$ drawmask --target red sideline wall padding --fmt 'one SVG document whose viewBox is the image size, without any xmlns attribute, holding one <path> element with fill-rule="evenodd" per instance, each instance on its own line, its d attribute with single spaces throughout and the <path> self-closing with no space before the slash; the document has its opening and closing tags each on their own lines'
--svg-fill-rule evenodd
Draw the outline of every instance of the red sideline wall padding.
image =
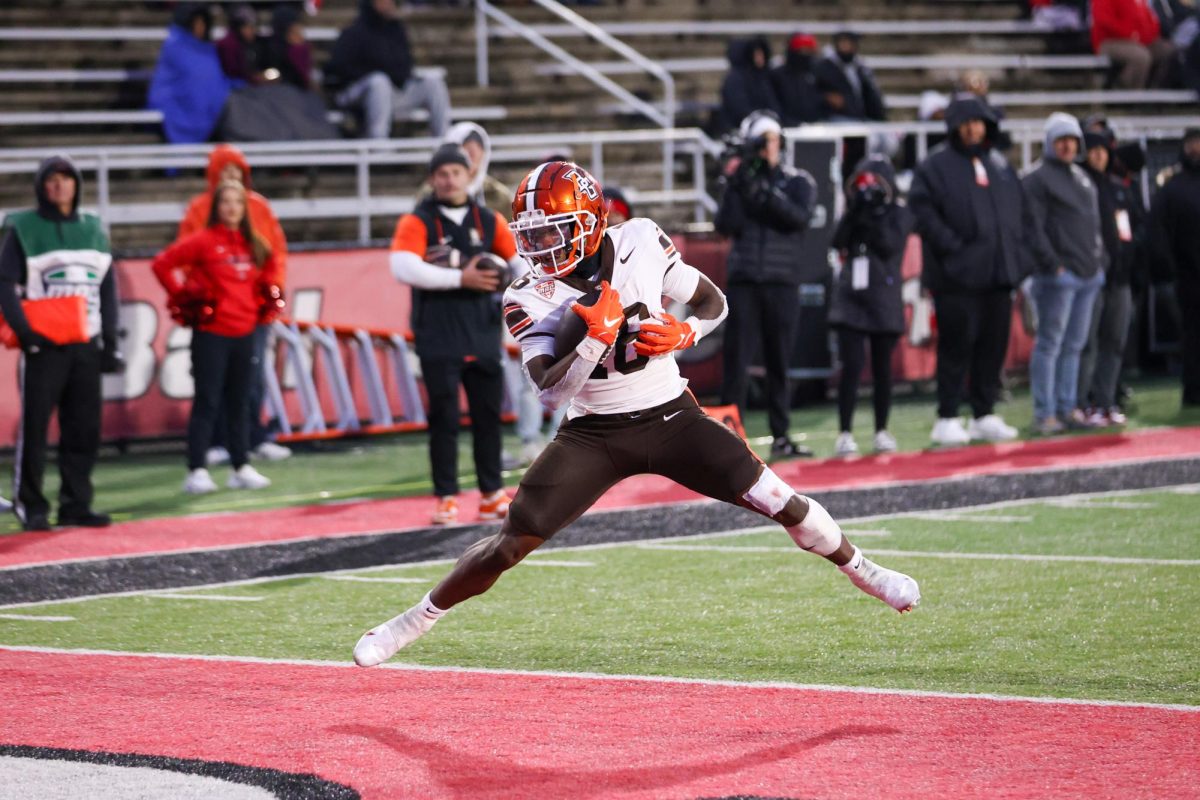
<svg viewBox="0 0 1200 800">
<path fill-rule="evenodd" d="M 150 271 L 148 260 L 123 260 L 116 265 L 121 297 L 122 346 L 129 364 L 124 376 L 105 376 L 103 434 L 105 440 L 182 435 L 185 431 L 192 389 L 187 343 L 191 333 L 175 325 L 165 311 L 165 294 Z M 391 277 L 385 249 L 292 254 L 289 258 L 288 312 L 297 319 L 382 329 L 406 330 L 409 322 L 410 291 Z M 0 447 L 13 447 L 19 422 L 19 396 L 17 384 L 18 352 L 0 349 Z M 711 394 L 718 388 L 720 379 L 720 341 L 716 334 L 680 362 L 698 394 Z M 714 239 L 675 237 L 684 258 L 723 286 L 727 244 Z M 932 378 L 936 363 L 933 343 L 915 346 L 905 336 L 896 352 L 895 369 L 900 381 Z M 1017 367 L 1027 364 L 1031 343 L 1015 317 L 1008 366 Z M 903 270 L 906 281 L 915 281 L 920 272 L 920 248 L 910 245 Z M 299 421 L 294 392 L 284 390 L 292 421 Z M 357 380 L 352 359 L 345 359 L 352 382 Z"/>
</svg>

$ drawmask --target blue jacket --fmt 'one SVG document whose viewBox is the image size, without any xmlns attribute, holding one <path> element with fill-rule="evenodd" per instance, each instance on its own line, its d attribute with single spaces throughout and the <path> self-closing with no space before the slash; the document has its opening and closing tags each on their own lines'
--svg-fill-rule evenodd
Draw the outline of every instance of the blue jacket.
<svg viewBox="0 0 1200 800">
<path fill-rule="evenodd" d="M 171 143 L 201 143 L 209 140 L 222 112 L 227 98 L 235 83 L 224 74 L 214 44 L 196 38 L 189 32 L 173 24 L 162 47 L 149 89 L 147 107 L 162 112 L 164 137 Z"/>
</svg>

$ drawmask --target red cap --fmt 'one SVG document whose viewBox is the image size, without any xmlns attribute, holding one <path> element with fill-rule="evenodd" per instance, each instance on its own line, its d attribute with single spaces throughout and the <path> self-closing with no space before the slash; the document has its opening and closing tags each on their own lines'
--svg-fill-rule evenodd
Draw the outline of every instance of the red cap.
<svg viewBox="0 0 1200 800">
<path fill-rule="evenodd" d="M 796 33 L 789 39 L 788 50 L 813 49 L 818 49 L 818 44 L 816 38 L 812 35 L 801 33 Z"/>
</svg>

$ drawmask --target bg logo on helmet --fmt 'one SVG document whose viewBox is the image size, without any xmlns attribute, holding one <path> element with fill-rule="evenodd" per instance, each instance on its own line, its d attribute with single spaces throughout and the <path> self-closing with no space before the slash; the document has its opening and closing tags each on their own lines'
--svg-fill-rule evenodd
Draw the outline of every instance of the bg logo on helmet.
<svg viewBox="0 0 1200 800">
<path fill-rule="evenodd" d="M 599 195 L 595 182 L 590 178 L 580 174 L 577 170 L 571 169 L 564 177 L 572 180 L 577 186 L 579 191 L 587 196 L 590 200 L 596 200 Z"/>
</svg>

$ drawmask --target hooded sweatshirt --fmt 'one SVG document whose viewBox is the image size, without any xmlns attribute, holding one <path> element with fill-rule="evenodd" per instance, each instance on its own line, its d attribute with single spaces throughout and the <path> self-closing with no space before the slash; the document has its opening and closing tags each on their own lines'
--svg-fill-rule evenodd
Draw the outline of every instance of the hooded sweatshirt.
<svg viewBox="0 0 1200 800">
<path fill-rule="evenodd" d="M 785 63 L 771 70 L 771 80 L 780 103 L 782 122 L 787 127 L 819 121 L 823 114 L 823 98 L 818 88 L 813 69 L 815 57 L 809 50 L 805 37 L 795 36 L 787 51 Z"/>
<path fill-rule="evenodd" d="M 734 39 L 728 44 L 727 53 L 730 69 L 723 82 L 721 91 L 720 115 L 722 132 L 735 128 L 753 111 L 768 110 L 780 115 L 780 103 L 773 86 L 768 66 L 770 62 L 770 46 L 763 36 L 747 39 Z M 764 55 L 764 67 L 755 66 L 753 54 L 760 49 Z"/>
<path fill-rule="evenodd" d="M 37 299 L 81 295 L 86 299 L 88 336 L 101 336 L 106 348 L 115 349 L 118 311 L 116 285 L 109 242 L 98 217 L 78 211 L 83 185 L 81 172 L 66 156 L 54 156 L 42 162 L 34 176 L 37 209 L 12 213 L 5 220 L 6 234 L 0 253 L 0 310 L 19 339 L 27 339 L 30 329 L 20 304 L 21 299 Z M 45 195 L 44 182 L 52 173 L 63 172 L 75 177 L 76 189 L 72 209 L 65 216 Z"/>
<path fill-rule="evenodd" d="M 1200 286 L 1200 161 L 1189 161 L 1181 147 L 1181 166 L 1154 197 L 1150 218 L 1150 239 L 1151 249 L 1162 272 L 1156 276 L 1161 280 L 1175 280 L 1189 285 L 1193 291 Z M 1192 129 L 1186 134 L 1185 141 L 1191 138 L 1200 139 L 1200 130 Z"/>
<path fill-rule="evenodd" d="M 209 41 L 196 39 L 187 27 L 191 19 L 198 15 L 204 16 L 211 22 L 204 11 L 189 5 L 178 10 L 159 54 L 147 95 L 147 107 L 163 113 L 163 132 L 170 143 L 196 143 L 208 140 L 214 129 L 234 84 L 224 73 L 215 46 Z"/>
<path fill-rule="evenodd" d="M 1029 238 L 1037 272 L 1044 275 L 1055 275 L 1061 266 L 1086 280 L 1107 267 L 1107 260 L 1102 237 L 1097 192 L 1085 170 L 1074 162 L 1064 162 L 1056 156 L 1052 145 L 1058 138 L 1073 137 L 1078 141 L 1079 153 L 1083 153 L 1083 135 L 1078 121 L 1069 114 L 1054 112 L 1046 120 L 1043 158 L 1022 178 L 1032 220 Z"/>
<path fill-rule="evenodd" d="M 477 204 L 485 206 L 506 216 L 510 210 L 513 198 L 512 190 L 508 187 L 488 174 L 492 149 L 489 135 L 483 127 L 473 122 L 461 122 L 452 126 L 444 136 L 443 142 L 463 145 L 471 138 L 476 139 L 484 149 L 480 164 L 474 166 L 474 175 L 468 188 L 468 194 Z"/>
<path fill-rule="evenodd" d="M 946 111 L 947 140 L 934 149 L 916 171 L 907 206 L 915 215 L 923 246 L 922 284 L 933 292 L 970 293 L 987 292 L 1015 287 L 1028 271 L 1028 254 L 1023 244 L 1028 221 L 1023 191 L 1019 179 L 1002 154 L 992 148 L 1001 133 L 993 110 L 975 96 L 953 101 Z M 970 147 L 961 141 L 958 128 L 972 119 L 983 121 L 986 131 L 983 142 Z"/>
<path fill-rule="evenodd" d="M 251 172 L 249 164 L 241 150 L 229 144 L 221 144 L 214 148 L 210 154 L 206 175 L 209 189 L 191 200 L 179 227 L 176 239 L 181 239 L 207 227 L 212 205 L 214 192 L 219 181 L 222 170 L 229 164 L 237 165 L 241 169 L 243 185 L 246 189 L 247 210 L 253 230 L 266 241 L 270 247 L 275 260 L 276 271 L 282 288 L 286 279 L 287 241 L 279 222 L 265 197 L 251 189 Z"/>
<path fill-rule="evenodd" d="M 341 33 L 334 44 L 331 57 L 325 68 L 326 81 L 333 91 L 344 89 L 370 73 L 384 72 L 396 88 L 402 88 L 411 76 L 414 64 L 405 24 L 397 18 L 385 18 L 374 9 L 372 0 L 360 0 L 359 13 L 354 22 Z"/>
</svg>

